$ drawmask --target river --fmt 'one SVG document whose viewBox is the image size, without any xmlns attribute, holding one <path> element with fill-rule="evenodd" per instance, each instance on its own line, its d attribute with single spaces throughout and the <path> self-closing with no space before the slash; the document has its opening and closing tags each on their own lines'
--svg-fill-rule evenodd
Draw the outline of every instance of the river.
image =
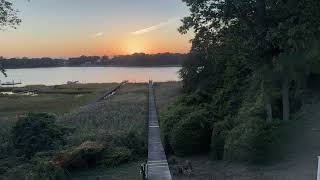
<svg viewBox="0 0 320 180">
<path fill-rule="evenodd" d="M 29 85 L 36 85 L 40 84 L 47 85 L 55 85 L 64 84 L 68 81 L 78 81 L 81 83 L 101 83 L 120 82 L 126 80 L 130 82 L 147 82 L 152 79 L 155 82 L 179 81 L 180 79 L 178 72 L 180 69 L 180 67 L 117 67 L 59 67 L 57 68 L 38 68 L 16 69 L 8 69 L 7 71 L 8 77 L 6 78 L 0 73 L 0 78 L 1 82 L 11 82 L 13 81 L 18 82 L 22 81 L 22 86 Z"/>
</svg>

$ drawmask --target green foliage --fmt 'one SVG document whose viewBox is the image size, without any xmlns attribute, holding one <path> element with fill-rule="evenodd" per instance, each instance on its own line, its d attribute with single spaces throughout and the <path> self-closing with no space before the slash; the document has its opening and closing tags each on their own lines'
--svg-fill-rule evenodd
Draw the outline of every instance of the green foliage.
<svg viewBox="0 0 320 180">
<path fill-rule="evenodd" d="M 225 1 L 215 0 L 183 0 L 190 9 L 190 15 L 182 20 L 183 24 L 178 30 L 183 34 L 191 30 L 195 32 L 189 59 L 184 65 L 180 73 L 183 80 L 183 86 L 186 93 L 176 105 L 176 109 L 172 107 L 162 119 L 165 146 L 171 146 L 172 132 L 178 132 L 183 135 L 183 127 L 189 130 L 183 122 L 191 111 L 198 112 L 204 106 L 211 107 L 207 109 L 211 119 L 210 126 L 212 131 L 211 144 L 211 151 L 214 159 L 242 159 L 256 161 L 261 161 L 266 157 L 270 146 L 276 142 L 274 133 L 278 131 L 276 119 L 288 120 L 291 112 L 297 112 L 303 103 L 301 96 L 306 88 L 308 78 L 313 77 L 312 82 L 316 80 L 319 67 L 319 52 L 320 2 L 316 0 L 287 1 L 279 0 L 265 0 L 247 1 L 229 0 Z M 184 147 L 186 143 L 182 136 L 178 136 L 175 147 Z M 198 94 L 205 92 L 205 96 Z M 191 123 L 196 129 L 197 125 Z M 268 123 L 267 120 L 274 120 Z"/>
<path fill-rule="evenodd" d="M 59 167 L 66 169 L 71 170 L 79 168 L 85 168 L 95 166 L 101 157 L 105 148 L 104 146 L 95 142 L 92 142 L 88 141 L 83 143 L 79 146 L 75 148 L 72 148 L 63 152 L 59 153 L 54 159 L 54 163 Z"/>
<path fill-rule="evenodd" d="M 184 97 L 174 104 L 168 108 L 168 112 L 161 114 L 161 135 L 162 141 L 167 152 L 172 152 L 179 155 L 184 155 L 193 153 L 198 152 L 204 152 L 208 151 L 210 142 L 211 132 L 211 121 L 209 107 L 205 104 L 201 104 L 197 105 L 197 100 L 204 98 L 198 93 L 192 95 Z M 194 105 L 196 106 L 190 106 L 190 102 L 195 102 Z"/>
<path fill-rule="evenodd" d="M 132 158 L 136 157 L 140 157 L 146 155 L 147 153 L 147 143 L 145 142 L 145 138 L 142 133 L 144 132 L 134 130 L 130 130 L 128 131 L 122 131 L 114 134 L 112 138 L 114 140 L 112 140 L 114 145 L 120 147 L 124 147 L 130 150 L 130 154 L 132 154 Z"/>
<path fill-rule="evenodd" d="M 56 179 L 62 180 L 67 179 L 66 175 L 63 169 L 53 164 L 53 162 L 40 160 L 36 165 L 32 168 L 31 175 L 28 176 L 28 179 L 35 180 L 41 180 L 39 179 L 48 180 L 58 180 Z"/>
<path fill-rule="evenodd" d="M 195 111 L 191 113 L 184 116 L 184 119 L 180 121 L 172 131 L 172 136 L 171 143 L 174 153 L 178 155 L 183 155 L 202 152 L 205 152 L 209 150 L 210 139 L 211 135 L 211 129 L 209 121 L 205 115 L 205 112 L 201 111 Z"/>
<path fill-rule="evenodd" d="M 53 149 L 65 142 L 65 138 L 64 138 L 66 134 L 69 129 L 66 128 L 59 125 L 55 122 L 56 117 L 52 115 L 45 113 L 29 113 L 27 116 L 19 118 L 12 130 L 12 138 L 14 146 L 19 152 L 20 154 L 30 158 L 37 152 Z"/>
<path fill-rule="evenodd" d="M 178 103 L 175 104 L 168 108 L 168 111 L 162 114 L 161 115 L 160 128 L 161 133 L 161 137 L 164 147 L 167 152 L 172 152 L 171 141 L 174 128 L 178 126 L 177 125 L 185 116 L 193 111 L 193 108 L 191 107 L 182 105 Z"/>
<path fill-rule="evenodd" d="M 233 123 L 232 120 L 234 120 L 230 117 L 227 117 L 226 120 L 217 122 L 213 126 L 211 141 L 210 147 L 211 149 L 211 155 L 214 160 L 222 160 L 224 156 L 224 152 L 225 150 L 224 148 L 225 144 L 225 140 L 229 132 L 233 127 Z"/>
<path fill-rule="evenodd" d="M 108 167 L 114 167 L 123 163 L 125 163 L 131 160 L 132 158 L 132 153 L 128 148 L 124 147 L 115 147 L 106 151 L 104 155 L 100 164 L 102 164 Z"/>
<path fill-rule="evenodd" d="M 274 124 L 268 124 L 265 120 L 257 118 L 251 117 L 253 118 L 248 119 L 244 122 L 240 124 L 230 131 L 226 139 L 225 146 L 225 152 L 224 159 L 231 160 L 240 160 L 258 162 L 265 162 L 270 157 L 268 153 L 271 146 L 276 143 L 276 139 L 274 136 L 274 131 L 276 127 Z"/>
</svg>

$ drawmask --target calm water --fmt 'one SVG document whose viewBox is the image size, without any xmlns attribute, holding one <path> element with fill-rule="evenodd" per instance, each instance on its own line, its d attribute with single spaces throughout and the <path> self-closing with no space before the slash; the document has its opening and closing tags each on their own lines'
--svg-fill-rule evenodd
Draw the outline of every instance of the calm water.
<svg viewBox="0 0 320 180">
<path fill-rule="evenodd" d="M 13 81 L 19 82 L 21 79 L 22 85 L 29 85 L 40 84 L 51 85 L 64 84 L 68 81 L 78 81 L 81 83 L 101 83 L 116 82 L 120 82 L 124 80 L 128 80 L 131 82 L 146 82 L 150 79 L 156 82 L 175 81 L 180 80 L 178 73 L 179 67 L 144 68 L 118 67 L 63 67 L 59 68 L 46 68 L 24 69 L 11 69 L 7 70 L 8 77 L 4 78 L 0 73 L 0 78 L 1 82 Z"/>
</svg>

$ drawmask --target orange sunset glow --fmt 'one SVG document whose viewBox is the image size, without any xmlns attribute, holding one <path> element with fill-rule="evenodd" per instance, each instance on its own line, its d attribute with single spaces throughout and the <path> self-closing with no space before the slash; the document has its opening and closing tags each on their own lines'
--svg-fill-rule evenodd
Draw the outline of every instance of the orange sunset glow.
<svg viewBox="0 0 320 180">
<path fill-rule="evenodd" d="M 107 55 L 111 56 L 138 53 L 142 52 L 152 54 L 168 52 L 177 53 L 187 53 L 190 49 L 190 40 L 194 36 L 191 34 L 182 35 L 176 30 L 181 24 L 181 19 L 187 15 L 187 9 L 182 2 L 174 2 L 167 0 L 165 2 L 147 1 L 143 0 L 134 4 L 130 1 L 127 3 L 117 3 L 116 1 L 104 2 L 96 0 L 90 4 L 86 1 L 80 1 L 76 3 L 67 2 L 59 0 L 54 2 L 48 0 L 42 1 L 36 0 L 31 2 L 14 0 L 17 9 L 19 9 L 22 23 L 16 30 L 10 29 L 3 31 L 0 35 L 1 42 L 5 42 L 0 44 L 0 56 L 9 57 L 69 57 L 83 55 Z M 161 10 L 158 7 L 166 3 L 166 8 Z M 84 8 L 90 8 L 90 6 L 95 7 L 84 12 Z M 141 10 L 140 3 L 145 4 Z M 168 9 L 168 3 L 173 5 Z M 135 13 L 129 11 L 130 7 Z M 59 10 L 59 14 L 55 13 Z"/>
</svg>

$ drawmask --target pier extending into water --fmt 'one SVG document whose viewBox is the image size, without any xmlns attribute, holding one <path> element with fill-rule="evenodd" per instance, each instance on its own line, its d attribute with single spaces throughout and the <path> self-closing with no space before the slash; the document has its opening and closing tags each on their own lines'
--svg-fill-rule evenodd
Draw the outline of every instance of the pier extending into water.
<svg viewBox="0 0 320 180">
<path fill-rule="evenodd" d="M 154 93 L 153 87 L 153 83 L 149 81 L 149 121 L 148 125 L 149 130 L 148 135 L 148 153 L 147 174 L 148 180 L 172 180 L 172 179 L 165 152 L 161 142 L 160 135 L 160 131 L 158 118 L 156 109 Z"/>
</svg>

